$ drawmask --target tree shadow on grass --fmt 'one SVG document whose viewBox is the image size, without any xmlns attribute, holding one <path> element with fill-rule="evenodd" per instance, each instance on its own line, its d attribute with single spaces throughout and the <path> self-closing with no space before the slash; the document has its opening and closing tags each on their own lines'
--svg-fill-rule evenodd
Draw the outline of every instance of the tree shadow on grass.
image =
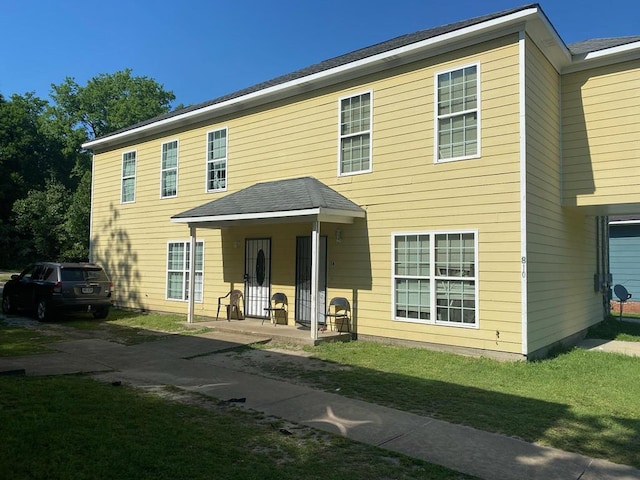
<svg viewBox="0 0 640 480">
<path fill-rule="evenodd" d="M 355 366 L 346 368 L 337 364 L 323 371 L 304 369 L 288 363 L 286 372 L 275 372 L 290 378 L 296 378 L 304 384 L 327 391 L 392 408 L 497 433 L 527 441 L 557 448 L 640 468 L 640 417 L 630 418 L 616 415 L 614 407 L 611 414 L 594 416 L 576 414 L 569 405 L 560 403 L 498 392 L 459 384 L 390 373 Z"/>
<path fill-rule="evenodd" d="M 640 322 L 619 321 L 618 317 L 609 316 L 602 322 L 590 328 L 587 334 L 587 338 L 610 340 L 614 340 L 622 338 L 626 341 L 640 341 Z"/>
</svg>

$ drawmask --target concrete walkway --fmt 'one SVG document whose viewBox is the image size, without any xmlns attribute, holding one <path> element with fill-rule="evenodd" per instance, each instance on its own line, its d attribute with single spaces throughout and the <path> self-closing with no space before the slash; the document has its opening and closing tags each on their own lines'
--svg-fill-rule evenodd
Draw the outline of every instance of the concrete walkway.
<svg viewBox="0 0 640 480">
<path fill-rule="evenodd" d="M 535 480 L 564 479 L 597 480 L 640 480 L 640 470 L 585 456 L 527 443 L 516 439 L 343 397 L 338 395 L 242 372 L 233 369 L 226 356 L 214 353 L 260 340 L 246 336 L 214 331 L 197 337 L 176 335 L 152 342 L 129 346 L 93 339 L 66 341 L 50 345 L 59 353 L 22 357 L 0 358 L 0 371 L 24 372 L 28 375 L 42 375 L 88 373 L 105 382 L 120 381 L 140 388 L 169 385 L 221 399 L 246 398 L 243 407 L 301 424 L 342 435 L 354 440 L 374 445 L 489 480 Z"/>
</svg>

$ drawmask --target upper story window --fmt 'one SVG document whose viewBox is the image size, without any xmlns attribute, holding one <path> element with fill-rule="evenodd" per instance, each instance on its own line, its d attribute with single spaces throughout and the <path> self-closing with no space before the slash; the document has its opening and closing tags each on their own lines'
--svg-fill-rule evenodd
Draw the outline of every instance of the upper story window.
<svg viewBox="0 0 640 480">
<path fill-rule="evenodd" d="M 127 152 L 122 155 L 122 166 L 121 189 L 121 203 L 129 203 L 135 201 L 136 171 L 136 151 Z"/>
<path fill-rule="evenodd" d="M 161 198 L 173 197 L 177 196 L 178 155 L 178 140 L 168 142 L 162 144 L 161 173 Z"/>
<path fill-rule="evenodd" d="M 462 68 L 438 74 L 436 89 L 437 103 L 436 116 L 436 161 L 446 161 L 477 157 L 480 151 L 479 144 L 479 65 L 473 65 Z"/>
<path fill-rule="evenodd" d="M 346 175 L 371 171 L 371 127 L 372 123 L 371 92 L 340 99 L 340 136 L 339 175 Z"/>
<path fill-rule="evenodd" d="M 227 184 L 227 128 L 209 132 L 207 136 L 207 191 L 215 191 L 226 190 Z"/>
<path fill-rule="evenodd" d="M 478 327 L 477 274 L 477 236 L 474 232 L 426 233 L 396 234 L 393 238 L 394 261 L 393 272 L 394 294 L 394 318 L 398 320 L 474 327 Z"/>
</svg>

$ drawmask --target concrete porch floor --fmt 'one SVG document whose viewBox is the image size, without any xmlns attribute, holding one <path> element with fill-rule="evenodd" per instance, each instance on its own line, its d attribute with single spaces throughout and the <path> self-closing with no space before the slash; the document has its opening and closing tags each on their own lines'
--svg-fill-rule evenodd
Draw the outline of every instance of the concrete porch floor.
<svg viewBox="0 0 640 480">
<path fill-rule="evenodd" d="M 255 337 L 265 343 L 265 338 L 269 341 L 297 345 L 317 345 L 324 342 L 332 342 L 339 341 L 344 342 L 352 340 L 354 334 L 347 332 L 332 331 L 330 327 L 323 331 L 318 331 L 317 340 L 311 339 L 311 330 L 298 324 L 292 324 L 291 320 L 288 325 L 278 324 L 274 324 L 268 319 L 263 321 L 261 318 L 245 318 L 243 319 L 220 319 L 216 320 L 196 318 L 194 322 L 189 325 L 195 328 L 206 327 L 214 329 L 215 331 L 246 335 Z"/>
</svg>

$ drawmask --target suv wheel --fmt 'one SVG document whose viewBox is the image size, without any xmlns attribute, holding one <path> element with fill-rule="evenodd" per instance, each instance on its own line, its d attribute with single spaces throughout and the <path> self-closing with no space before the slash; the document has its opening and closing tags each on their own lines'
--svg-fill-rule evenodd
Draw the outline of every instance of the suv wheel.
<svg viewBox="0 0 640 480">
<path fill-rule="evenodd" d="M 38 320 L 42 322 L 50 320 L 50 313 L 49 302 L 44 298 L 42 298 L 37 300 L 36 307 L 36 316 Z"/>
<path fill-rule="evenodd" d="M 93 317 L 96 319 L 106 319 L 108 315 L 109 311 L 109 307 L 102 307 L 104 308 L 100 308 L 93 311 Z"/>
<path fill-rule="evenodd" d="M 10 295 L 8 294 L 4 294 L 2 300 L 2 311 L 5 315 L 6 314 L 14 313 L 15 309 L 12 303 L 11 302 Z"/>
</svg>

